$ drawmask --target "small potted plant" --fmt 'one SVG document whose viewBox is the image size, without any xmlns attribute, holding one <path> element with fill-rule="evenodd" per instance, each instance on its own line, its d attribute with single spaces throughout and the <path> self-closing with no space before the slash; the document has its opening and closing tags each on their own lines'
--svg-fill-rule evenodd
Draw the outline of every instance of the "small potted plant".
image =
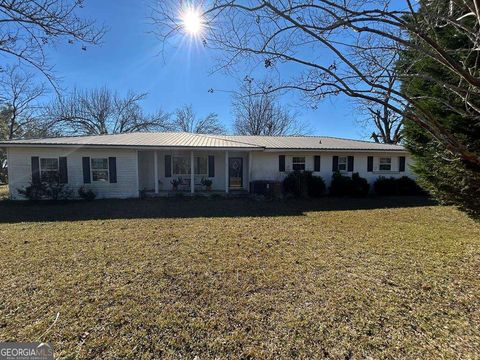
<svg viewBox="0 0 480 360">
<path fill-rule="evenodd" d="M 178 186 L 180 185 L 182 181 L 181 178 L 177 178 L 179 179 L 175 179 L 171 180 L 172 188 L 173 191 L 177 191 L 178 190 Z"/>
<path fill-rule="evenodd" d="M 207 191 L 211 191 L 212 184 L 212 180 L 211 179 L 203 178 L 202 177 L 201 184 L 205 187 Z"/>
</svg>

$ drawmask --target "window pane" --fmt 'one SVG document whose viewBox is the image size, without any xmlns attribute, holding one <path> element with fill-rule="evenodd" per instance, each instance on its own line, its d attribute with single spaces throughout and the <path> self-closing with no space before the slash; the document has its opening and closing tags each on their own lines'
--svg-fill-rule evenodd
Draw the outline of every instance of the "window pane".
<svg viewBox="0 0 480 360">
<path fill-rule="evenodd" d="M 340 162 L 338 166 L 339 171 L 346 171 L 347 169 L 347 167 L 345 163 L 340 164 Z"/>
<path fill-rule="evenodd" d="M 292 166 L 293 170 L 296 171 L 304 171 L 305 169 L 305 164 L 303 163 L 304 164 L 298 163 L 294 163 Z"/>
<path fill-rule="evenodd" d="M 58 169 L 58 159 L 56 158 L 42 158 L 40 159 L 41 163 L 41 170 L 47 170 L 45 171 L 52 170 L 57 171 Z"/>
<path fill-rule="evenodd" d="M 94 170 L 93 172 L 92 170 L 92 175 L 93 181 L 104 181 L 108 182 L 108 169 L 107 171 L 103 170 Z"/>
<path fill-rule="evenodd" d="M 196 157 L 195 160 L 195 174 L 198 175 L 206 175 L 207 173 L 207 157 Z"/>
<path fill-rule="evenodd" d="M 173 173 L 176 175 L 186 175 L 190 174 L 190 158 L 185 156 L 186 157 L 182 157 L 178 156 L 173 158 Z"/>
<path fill-rule="evenodd" d="M 91 161 L 92 169 L 108 170 L 108 159 L 104 158 L 92 158 Z"/>
</svg>

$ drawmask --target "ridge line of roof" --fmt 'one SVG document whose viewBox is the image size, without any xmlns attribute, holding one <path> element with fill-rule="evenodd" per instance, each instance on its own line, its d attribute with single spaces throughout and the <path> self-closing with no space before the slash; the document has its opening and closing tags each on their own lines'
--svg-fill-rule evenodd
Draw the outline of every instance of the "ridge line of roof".
<svg viewBox="0 0 480 360">
<path fill-rule="evenodd" d="M 218 137 L 216 136 L 236 136 L 234 135 L 223 135 L 205 134 L 197 134 L 208 138 L 220 140 L 225 141 L 229 141 L 234 142 L 240 144 L 252 146 L 257 148 L 261 148 L 265 149 L 267 147 L 254 144 L 251 143 L 235 140 Z"/>
</svg>

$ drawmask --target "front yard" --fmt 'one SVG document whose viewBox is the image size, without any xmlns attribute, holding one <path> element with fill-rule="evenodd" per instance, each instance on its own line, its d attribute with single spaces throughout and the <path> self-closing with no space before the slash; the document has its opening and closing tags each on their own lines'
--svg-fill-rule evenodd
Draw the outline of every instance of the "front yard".
<svg viewBox="0 0 480 360">
<path fill-rule="evenodd" d="M 18 204 L 7 201 L 0 202 L 0 239 L 2 258 L 0 270 L 0 341 L 47 341 L 52 343 L 57 356 L 69 358 L 252 358 L 475 358 L 480 352 L 480 225 L 453 208 L 431 205 L 420 199 L 393 199 L 322 199 L 318 201 L 262 202 L 228 199 L 183 199 L 107 201 L 53 205 Z"/>
</svg>

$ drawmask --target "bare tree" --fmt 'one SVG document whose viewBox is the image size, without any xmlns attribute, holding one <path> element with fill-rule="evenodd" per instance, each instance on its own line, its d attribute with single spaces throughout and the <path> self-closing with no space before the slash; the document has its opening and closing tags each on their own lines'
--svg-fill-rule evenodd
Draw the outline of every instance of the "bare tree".
<svg viewBox="0 0 480 360">
<path fill-rule="evenodd" d="M 235 133 L 241 135 L 266 135 L 270 136 L 291 135 L 297 135 L 305 133 L 305 127 L 298 122 L 295 115 L 278 103 L 277 94 L 268 91 L 270 84 L 264 80 L 255 86 L 254 79 L 247 77 L 244 80 L 239 92 L 234 95 L 233 103 L 234 115 L 235 115 L 234 128 Z"/>
<path fill-rule="evenodd" d="M 63 133 L 91 135 L 125 133 L 139 131 L 156 131 L 170 129 L 169 115 L 161 111 L 155 114 L 148 115 L 143 112 L 140 104 L 147 94 L 136 94 L 130 91 L 124 98 L 106 88 L 106 87 L 90 90 L 82 90 L 74 89 L 71 95 L 60 99 L 49 105 L 46 110 L 46 116 L 51 120 L 51 125 Z"/>
<path fill-rule="evenodd" d="M 36 83 L 32 80 L 33 76 L 32 74 L 23 70 L 18 66 L 8 66 L 0 77 L 0 89 L 1 93 L 0 104 L 2 108 L 2 122 L 5 127 L 5 132 L 1 138 L 10 140 L 16 138 L 23 138 L 28 130 L 39 126 L 41 105 L 40 101 L 47 91 L 43 83 Z"/>
<path fill-rule="evenodd" d="M 2 0 L 0 4 L 0 53 L 36 69 L 43 73 L 51 83 L 55 83 L 52 73 L 52 68 L 48 64 L 45 52 L 45 47 L 61 40 L 73 44 L 77 44 L 85 51 L 88 44 L 96 44 L 102 39 L 104 28 L 96 28 L 94 22 L 82 19 L 78 15 L 79 10 L 83 7 L 83 0 Z"/>
<path fill-rule="evenodd" d="M 403 118 L 401 114 L 393 111 L 388 107 L 390 100 L 391 92 L 397 84 L 397 77 L 395 69 L 391 71 L 388 68 L 385 73 L 389 75 L 385 79 L 386 90 L 377 93 L 376 95 L 382 101 L 376 102 L 370 100 L 360 99 L 358 101 L 358 111 L 361 115 L 360 121 L 365 127 L 370 128 L 372 124 L 375 128 L 370 137 L 377 143 L 394 144 L 398 144 L 403 140 L 402 129 Z"/>
<path fill-rule="evenodd" d="M 177 109 L 176 112 L 172 127 L 174 131 L 180 131 L 193 133 L 206 134 L 226 134 L 226 129 L 219 121 L 217 113 L 209 113 L 206 117 L 202 118 L 197 118 L 196 114 L 195 114 L 191 105 L 186 105 L 181 108 Z"/>
<path fill-rule="evenodd" d="M 45 86 L 41 83 L 36 84 L 32 78 L 32 74 L 23 70 L 18 66 L 8 66 L 0 76 L 0 139 L 7 140 L 22 138 L 29 138 L 41 135 L 45 129 L 43 121 L 41 119 L 41 106 L 40 101 L 45 92 Z M 0 149 L 0 182 L 5 181 L 7 172 L 6 154 Z"/>
<path fill-rule="evenodd" d="M 429 10 L 419 15 L 416 11 L 418 4 L 410 0 L 393 1 L 387 0 L 357 0 L 345 1 L 323 0 L 302 1 L 280 0 L 213 0 L 207 8 L 201 9 L 204 25 L 203 42 L 206 46 L 223 51 L 223 61 L 218 65 L 223 68 L 232 68 L 242 62 L 253 66 L 263 63 L 266 68 L 276 68 L 280 71 L 286 62 L 298 70 L 293 78 L 283 78 L 276 88 L 299 90 L 316 102 L 328 95 L 344 94 L 351 97 L 377 103 L 421 126 L 452 153 L 452 158 L 459 158 L 471 167 L 480 169 L 480 155 L 421 105 L 418 98 L 405 96 L 397 87 L 392 88 L 388 103 L 376 94 L 388 91 L 385 85 L 385 62 L 376 60 L 391 56 L 400 49 L 413 49 L 433 59 L 450 73 L 452 80 L 432 78 L 465 103 L 461 115 L 470 118 L 473 126 L 479 126 L 480 108 L 475 101 L 480 95 L 480 67 L 477 55 L 480 44 L 480 3 L 476 0 L 451 0 L 447 2 L 426 2 Z M 175 34 L 182 33 L 182 23 L 176 18 L 178 1 L 162 1 L 157 6 L 152 17 L 157 27 L 157 33 L 164 41 Z M 468 47 L 452 55 L 434 35 L 447 26 L 469 39 Z M 414 76 L 426 76 L 415 72 L 407 65 L 399 75 L 399 80 Z M 440 98 L 431 101 L 444 101 Z"/>
</svg>

